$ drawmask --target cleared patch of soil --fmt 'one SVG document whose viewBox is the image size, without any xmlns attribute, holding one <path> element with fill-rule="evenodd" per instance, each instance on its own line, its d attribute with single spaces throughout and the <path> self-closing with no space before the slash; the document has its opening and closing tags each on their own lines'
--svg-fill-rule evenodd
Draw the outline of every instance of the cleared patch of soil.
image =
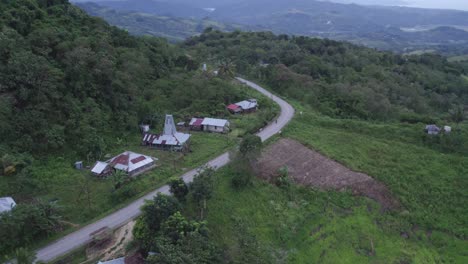
<svg viewBox="0 0 468 264">
<path fill-rule="evenodd" d="M 106 243 L 100 247 L 89 247 L 87 250 L 87 259 L 90 260 L 99 259 L 104 260 L 111 260 L 125 255 L 125 247 L 133 238 L 133 233 L 132 231 L 136 221 L 132 221 L 116 230 L 112 235 L 108 243 Z"/>
<path fill-rule="evenodd" d="M 354 194 L 368 197 L 380 203 L 384 209 L 390 209 L 398 207 L 398 201 L 392 197 L 391 193 L 385 185 L 375 180 L 371 177 L 365 174 L 353 171 L 333 160 L 332 160 L 292 139 L 282 139 L 277 142 L 267 147 L 262 154 L 257 163 L 254 169 L 259 176 L 269 181 L 273 182 L 278 175 L 279 169 L 285 166 L 288 168 L 289 176 L 295 183 L 307 186 L 312 186 L 323 189 L 347 190 L 351 190 Z"/>
</svg>

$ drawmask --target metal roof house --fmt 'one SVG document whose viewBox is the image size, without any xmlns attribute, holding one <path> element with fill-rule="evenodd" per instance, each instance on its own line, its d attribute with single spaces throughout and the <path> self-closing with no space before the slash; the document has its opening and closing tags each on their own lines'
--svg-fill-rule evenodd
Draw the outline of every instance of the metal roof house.
<svg viewBox="0 0 468 264">
<path fill-rule="evenodd" d="M 223 119 L 205 118 L 202 123 L 203 127 L 203 131 L 214 132 L 221 133 L 225 133 L 229 132 L 229 128 L 230 124 L 228 120 Z"/>
<path fill-rule="evenodd" d="M 151 146 L 162 149 L 171 149 L 175 150 L 180 151 L 187 149 L 188 147 L 189 140 L 192 135 L 188 134 L 177 132 L 173 117 L 172 115 L 166 115 L 165 124 L 163 134 L 159 135 L 149 133 L 145 133 L 142 140 L 144 145 Z"/>
<path fill-rule="evenodd" d="M 233 104 L 229 105 L 227 108 L 230 112 L 235 114 L 240 112 L 245 113 L 255 112 L 258 108 L 258 103 L 256 99 L 249 99 Z"/>
<path fill-rule="evenodd" d="M 155 167 L 155 163 L 157 159 L 152 157 L 136 153 L 129 151 L 127 151 L 105 162 L 98 161 L 91 170 L 92 173 L 98 176 L 106 176 L 110 174 L 115 170 L 119 170 L 124 172 L 131 176 L 136 176 L 151 169 Z"/>
<path fill-rule="evenodd" d="M 225 133 L 229 132 L 229 128 L 230 124 L 228 120 L 223 119 L 207 118 L 192 118 L 190 122 L 190 128 L 191 130 L 204 131 L 210 132 Z"/>
<path fill-rule="evenodd" d="M 3 197 L 1 198 L 0 199 L 0 213 L 8 212 L 12 210 L 16 205 L 16 203 L 13 199 L 12 197 Z"/>
</svg>

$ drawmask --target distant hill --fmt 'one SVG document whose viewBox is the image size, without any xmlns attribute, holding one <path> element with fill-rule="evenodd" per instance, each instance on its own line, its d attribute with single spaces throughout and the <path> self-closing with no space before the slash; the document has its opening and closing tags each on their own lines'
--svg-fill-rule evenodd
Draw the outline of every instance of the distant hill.
<svg viewBox="0 0 468 264">
<path fill-rule="evenodd" d="M 181 18 L 168 15 L 166 16 L 153 14 L 146 12 L 142 12 L 143 9 L 135 8 L 140 11 L 120 11 L 93 3 L 76 3 L 76 5 L 91 15 L 103 18 L 111 24 L 124 29 L 135 35 L 149 35 L 167 38 L 170 41 L 182 41 L 189 37 L 202 33 L 204 29 L 209 27 L 224 31 L 232 31 L 236 29 L 241 29 L 245 30 L 253 27 L 244 26 L 233 24 L 226 24 L 214 21 L 207 18 Z"/>
<path fill-rule="evenodd" d="M 137 0 L 135 1 L 104 1 L 100 4 L 117 10 L 150 13 L 155 15 L 196 19 L 202 19 L 221 22 L 223 26 L 232 24 L 241 25 L 270 30 L 278 34 L 282 33 L 343 40 L 376 48 L 404 52 L 408 52 L 427 49 L 433 49 L 442 53 L 455 54 L 468 52 L 468 34 L 462 30 L 468 28 L 468 12 L 461 11 L 426 9 L 391 6 L 377 6 L 350 4 L 348 0 L 338 1 L 286 0 L 275 1 L 265 0 L 234 1 L 230 0 L 219 1 L 205 0 L 198 1 L 180 0 L 167 1 Z M 113 21 L 118 18 L 111 19 L 108 13 L 95 14 L 106 18 L 110 23 L 121 26 L 122 23 L 128 26 L 129 22 Z M 139 34 L 148 26 L 136 24 L 136 28 L 128 28 L 132 32 Z M 386 1 L 385 4 L 402 4 L 401 1 Z M 417 32 L 408 29 L 425 29 L 425 31 Z M 163 28 L 162 33 L 173 35 Z M 359 3 L 371 3 L 368 1 L 359 1 Z"/>
</svg>

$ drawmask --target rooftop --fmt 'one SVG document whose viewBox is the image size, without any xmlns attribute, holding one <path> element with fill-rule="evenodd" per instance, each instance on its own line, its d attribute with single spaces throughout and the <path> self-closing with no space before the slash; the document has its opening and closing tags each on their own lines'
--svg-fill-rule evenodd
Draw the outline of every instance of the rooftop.
<svg viewBox="0 0 468 264">
<path fill-rule="evenodd" d="M 222 127 L 226 126 L 227 123 L 228 125 L 228 120 L 223 119 L 205 118 L 202 123 L 202 125 L 206 125 Z"/>
<path fill-rule="evenodd" d="M 0 199 L 0 213 L 11 211 L 12 208 L 16 206 L 16 202 L 14 201 L 12 197 L 3 197 L 1 198 Z"/>
</svg>

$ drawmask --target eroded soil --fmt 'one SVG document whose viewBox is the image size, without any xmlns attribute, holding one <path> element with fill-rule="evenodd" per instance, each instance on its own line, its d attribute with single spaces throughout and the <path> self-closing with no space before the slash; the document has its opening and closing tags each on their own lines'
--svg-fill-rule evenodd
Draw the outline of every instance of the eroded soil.
<svg viewBox="0 0 468 264">
<path fill-rule="evenodd" d="M 351 190 L 353 194 L 365 196 L 374 200 L 381 204 L 384 209 L 392 209 L 398 207 L 398 202 L 391 194 L 387 187 L 366 174 L 353 171 L 339 163 L 317 152 L 306 147 L 297 141 L 290 139 L 282 139 L 277 142 L 269 146 L 264 150 L 255 167 L 256 174 L 269 181 L 273 182 L 278 175 L 279 169 L 285 166 L 288 168 L 289 176 L 295 183 L 307 186 L 311 186 L 323 189 L 332 189 L 341 191 L 346 190 Z"/>
</svg>

